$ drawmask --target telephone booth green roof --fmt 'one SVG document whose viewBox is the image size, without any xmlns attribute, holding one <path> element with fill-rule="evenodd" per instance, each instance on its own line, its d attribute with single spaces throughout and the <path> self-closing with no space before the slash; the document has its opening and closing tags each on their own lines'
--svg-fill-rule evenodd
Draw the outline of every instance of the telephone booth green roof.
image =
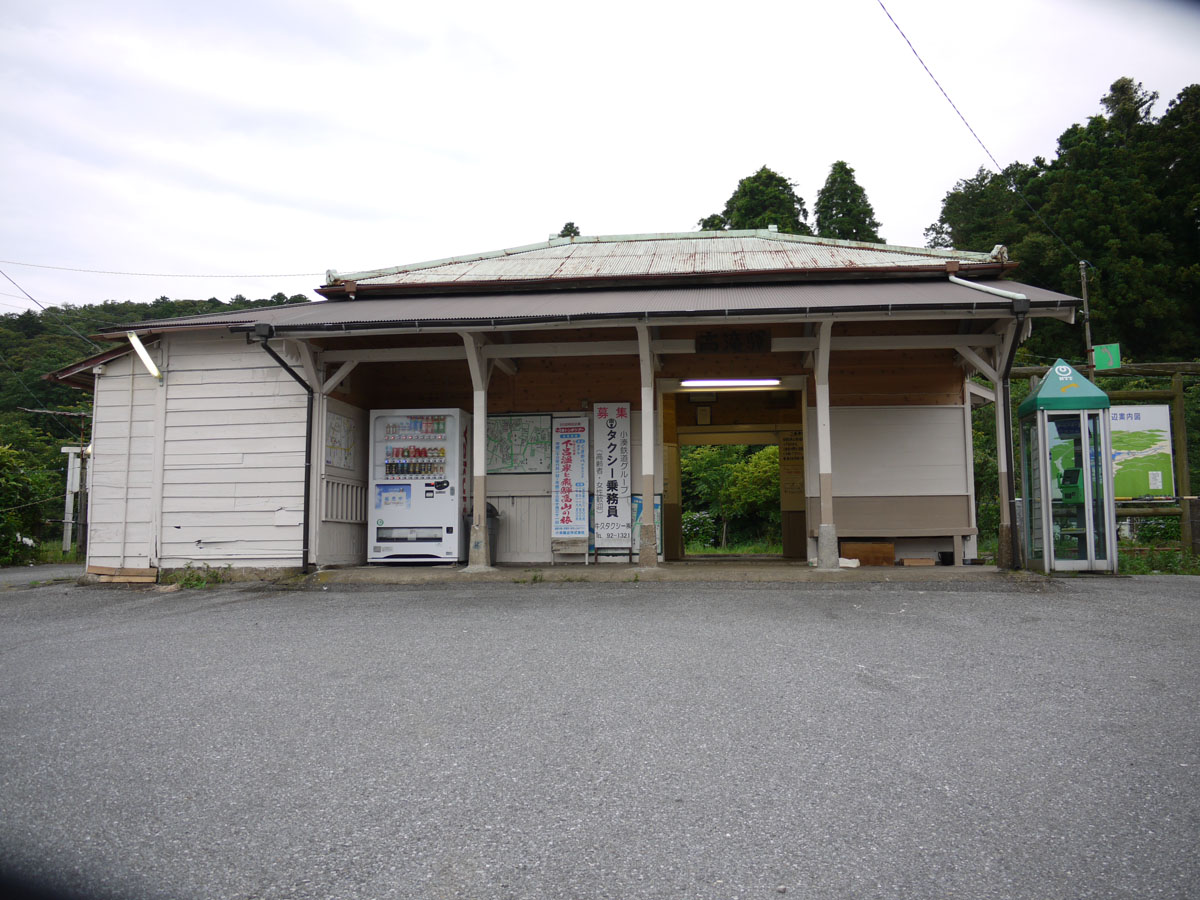
<svg viewBox="0 0 1200 900">
<path fill-rule="evenodd" d="M 1047 372 L 1037 392 L 1026 398 L 1018 407 L 1018 417 L 1023 418 L 1040 409 L 1063 410 L 1107 409 L 1111 406 L 1108 396 L 1060 358 Z"/>
</svg>

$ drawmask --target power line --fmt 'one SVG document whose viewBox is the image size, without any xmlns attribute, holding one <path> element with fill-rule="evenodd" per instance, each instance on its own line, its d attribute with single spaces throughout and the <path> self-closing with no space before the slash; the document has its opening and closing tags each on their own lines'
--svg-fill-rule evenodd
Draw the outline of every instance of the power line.
<svg viewBox="0 0 1200 900">
<path fill-rule="evenodd" d="M 3 509 L 0 509 L 0 513 L 4 513 L 33 506 L 59 499 L 59 495 L 53 495 L 44 499 Z"/>
<path fill-rule="evenodd" d="M 12 367 L 4 356 L 0 354 L 0 363 L 9 371 L 20 386 L 38 403 L 42 403 L 42 398 L 39 398 L 25 383 L 17 372 Z M 75 434 L 69 429 L 56 417 L 52 417 L 52 421 L 62 430 L 74 439 Z"/>
<path fill-rule="evenodd" d="M 310 277 L 322 277 L 325 273 L 320 272 L 253 274 L 216 274 L 156 273 L 100 270 L 87 268 L 38 264 L 0 259 L 0 264 L 4 264 L 60 271 L 117 276 L 166 278 L 209 278 L 242 279 Z"/>
<path fill-rule="evenodd" d="M 30 300 L 45 312 L 47 308 L 37 300 L 2 270 L 0 270 L 0 274 L 16 287 Z M 93 341 L 75 330 L 68 323 L 63 323 L 64 326 L 78 337 L 90 344 L 98 350 L 104 349 Z"/>
<path fill-rule="evenodd" d="M 1009 184 L 1049 233 L 1054 236 L 1070 255 L 1085 262 L 1089 267 L 1094 268 L 1091 263 L 1083 259 L 1049 224 L 1032 204 L 1020 188 L 1015 179 L 1004 175 L 1003 169 L 987 146 L 975 131 L 927 65 L 905 33 L 887 9 L 882 0 L 877 0 L 878 4 L 904 40 L 916 58 L 952 108 L 990 159 L 997 173 L 1006 178 Z"/>
</svg>

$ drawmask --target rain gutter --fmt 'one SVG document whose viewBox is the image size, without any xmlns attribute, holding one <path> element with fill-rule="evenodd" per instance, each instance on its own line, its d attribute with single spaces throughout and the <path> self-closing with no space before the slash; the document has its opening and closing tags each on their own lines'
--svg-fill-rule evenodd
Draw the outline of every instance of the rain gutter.
<svg viewBox="0 0 1200 900">
<path fill-rule="evenodd" d="M 999 374 L 1002 381 L 1002 412 L 1005 432 L 1004 449 L 1007 468 L 1011 553 L 1011 568 L 1016 569 L 1020 567 L 1019 550 L 1019 535 L 1016 511 L 1014 456 L 1012 442 L 1011 384 L 1010 374 L 1019 344 L 1024 323 L 1031 307 L 1030 299 L 1024 294 L 1006 291 L 986 285 L 976 284 L 950 275 L 949 280 L 953 283 L 1000 297 L 1011 301 L 1013 314 L 1016 319 L 1016 329 L 1002 369 Z"/>
<path fill-rule="evenodd" d="M 984 309 L 1004 309 L 1002 304 L 959 303 L 955 304 L 874 304 L 861 306 L 727 309 L 717 308 L 706 310 L 691 309 L 665 310 L 650 312 L 631 310 L 608 313 L 580 313 L 496 318 L 483 316 L 474 318 L 381 320 L 342 322 L 319 322 L 273 325 L 273 334 L 332 332 L 339 333 L 391 329 L 454 329 L 487 327 L 496 328 L 517 324 L 528 325 L 595 322 L 630 319 L 644 320 L 719 317 L 732 318 L 745 317 L 808 316 L 817 317 L 844 314 L 879 313 L 890 315 L 903 312 L 977 312 Z M 1060 309 L 1065 305 L 1060 301 L 1033 302 L 1025 298 L 1026 309 Z M 250 323 L 232 323 L 227 326 L 232 333 L 255 333 L 258 325 Z"/>
<path fill-rule="evenodd" d="M 314 399 L 314 390 L 267 342 L 276 332 L 273 326 L 264 323 L 254 327 L 256 341 L 252 341 L 248 335 L 247 342 L 251 343 L 258 342 L 265 352 L 295 380 L 307 392 L 303 504 L 302 523 L 302 574 L 309 575 L 309 549 L 311 482 Z"/>
</svg>

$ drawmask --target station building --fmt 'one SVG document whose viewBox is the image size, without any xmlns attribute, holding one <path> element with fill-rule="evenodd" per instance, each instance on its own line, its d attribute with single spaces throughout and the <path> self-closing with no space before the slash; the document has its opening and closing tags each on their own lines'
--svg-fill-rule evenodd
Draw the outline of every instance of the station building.
<svg viewBox="0 0 1200 900">
<path fill-rule="evenodd" d="M 944 553 L 959 564 L 976 555 L 971 408 L 995 401 L 1016 348 L 1040 317 L 1073 321 L 1078 299 L 1006 279 L 1012 267 L 1004 247 L 977 253 L 829 240 L 763 230 L 561 238 L 522 247 L 348 274 L 329 271 L 317 302 L 135 323 L 99 335 L 128 343 L 49 376 L 95 392 L 87 543 L 89 572 L 112 575 L 207 565 L 270 570 L 362 565 L 376 541 L 368 431 L 372 409 L 461 409 L 474 423 L 463 484 L 470 564 L 595 561 L 591 548 L 555 540 L 553 474 L 536 465 L 506 464 L 489 445 L 535 434 L 539 424 L 592 415 L 598 404 L 629 404 L 631 494 L 643 512 L 634 528 L 637 558 L 646 565 L 683 558 L 679 447 L 700 444 L 780 444 L 783 556 L 834 567 L 846 541 L 887 541 L 898 558 Z M 491 539 L 481 496 L 500 514 Z M 1001 490 L 1008 489 L 1008 461 L 1001 458 Z M 1011 428 L 997 403 L 999 434 Z"/>
</svg>

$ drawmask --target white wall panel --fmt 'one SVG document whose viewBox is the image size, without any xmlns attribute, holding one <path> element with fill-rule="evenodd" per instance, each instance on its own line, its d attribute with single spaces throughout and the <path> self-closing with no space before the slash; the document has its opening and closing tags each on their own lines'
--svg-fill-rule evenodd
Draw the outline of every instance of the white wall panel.
<svg viewBox="0 0 1200 900">
<path fill-rule="evenodd" d="M 924 406 L 920 407 L 836 407 L 831 409 L 833 492 L 835 497 L 872 497 L 934 495 L 960 495 L 969 493 L 966 441 L 963 426 L 962 406 Z M 805 458 L 807 493 L 811 498 L 819 494 L 816 453 L 808 453 Z M 809 416 L 808 447 L 815 447 L 815 417 Z"/>
<path fill-rule="evenodd" d="M 162 481 L 162 535 L 164 567 L 187 565 L 300 565 L 306 393 L 259 345 L 247 345 L 243 337 L 170 336 Z"/>
<path fill-rule="evenodd" d="M 122 568 L 145 568 L 152 565 L 155 555 L 153 528 L 154 421 L 161 387 L 131 356 L 111 360 L 97 379 L 94 400 L 92 458 L 89 467 L 88 565 Z"/>
</svg>

